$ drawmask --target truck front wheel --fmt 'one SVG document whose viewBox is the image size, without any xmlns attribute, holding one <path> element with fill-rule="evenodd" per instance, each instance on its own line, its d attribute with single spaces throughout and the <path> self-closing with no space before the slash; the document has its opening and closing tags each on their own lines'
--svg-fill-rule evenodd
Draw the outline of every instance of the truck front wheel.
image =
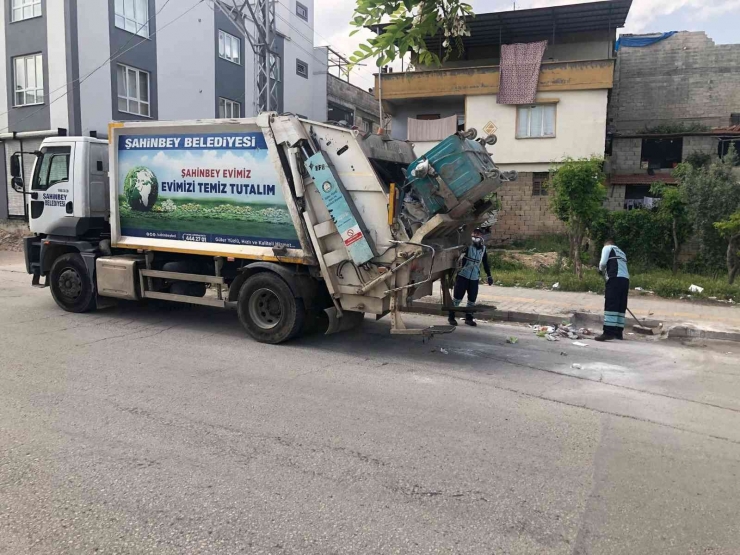
<svg viewBox="0 0 740 555">
<path fill-rule="evenodd" d="M 95 307 L 95 295 L 94 286 L 84 261 L 78 253 L 69 253 L 61 256 L 55 260 L 51 268 L 50 277 L 50 288 L 55 302 L 65 311 L 77 313 L 87 312 Z"/>
<path fill-rule="evenodd" d="M 237 310 L 240 321 L 248 333 L 256 340 L 264 343 L 277 344 L 291 339 L 300 333 L 303 326 L 305 315 L 305 309 L 301 300 L 296 298 L 289 287 L 282 278 L 271 272 L 259 272 L 248 278 L 244 283 L 239 293 L 237 305 Z"/>
</svg>

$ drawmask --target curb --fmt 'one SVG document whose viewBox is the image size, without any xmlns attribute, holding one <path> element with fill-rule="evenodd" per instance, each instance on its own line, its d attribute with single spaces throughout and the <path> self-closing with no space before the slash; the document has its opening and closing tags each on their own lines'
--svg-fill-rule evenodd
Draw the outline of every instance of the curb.
<svg viewBox="0 0 740 555">
<path fill-rule="evenodd" d="M 603 326 L 603 316 L 600 314 L 581 312 L 574 312 L 571 318 L 572 322 L 579 327 L 587 327 L 586 324 L 589 324 L 593 326 Z M 641 325 L 653 328 L 657 328 L 665 324 L 662 321 L 646 319 L 636 320 L 630 317 L 624 319 L 627 326 Z"/>
<path fill-rule="evenodd" d="M 672 326 L 666 331 L 665 335 L 667 339 L 699 339 L 718 340 L 736 342 L 740 342 L 740 331 L 735 330 L 727 332 L 703 329 L 690 325 L 682 324 Z"/>
</svg>

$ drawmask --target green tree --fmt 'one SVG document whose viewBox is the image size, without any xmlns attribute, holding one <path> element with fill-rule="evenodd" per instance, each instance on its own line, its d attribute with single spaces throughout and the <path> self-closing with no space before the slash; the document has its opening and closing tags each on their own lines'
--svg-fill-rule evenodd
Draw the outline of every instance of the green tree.
<svg viewBox="0 0 740 555">
<path fill-rule="evenodd" d="M 379 30 L 377 36 L 360 45 L 350 58 L 351 63 L 373 58 L 379 68 L 396 59 L 402 58 L 409 52 L 414 53 L 419 64 L 440 64 L 440 59 L 437 53 L 427 50 L 426 39 L 440 32 L 444 35 L 445 58 L 456 48 L 462 52 L 462 37 L 470 34 L 465 18 L 473 13 L 470 5 L 460 0 L 358 0 L 351 23 L 356 29 L 351 32 L 350 36 L 367 27 L 376 27 L 383 25 Z"/>
<path fill-rule="evenodd" d="M 718 232 L 728 243 L 726 254 L 726 260 L 729 284 L 733 284 L 736 277 L 740 270 L 740 210 L 737 211 L 721 222 L 717 222 L 713 225 Z"/>
<path fill-rule="evenodd" d="M 670 222 L 673 245 L 673 250 L 672 271 L 675 276 L 678 273 L 681 248 L 690 235 L 691 227 L 688 217 L 687 205 L 683 190 L 679 187 L 671 186 L 667 186 L 661 183 L 655 183 L 651 188 L 651 193 L 659 195 L 662 199 L 658 207 L 658 214 L 663 218 Z"/>
<path fill-rule="evenodd" d="M 565 223 L 569 238 L 571 258 L 574 263 L 575 272 L 579 279 L 583 279 L 583 269 L 581 255 L 583 240 L 592 222 L 597 221 L 601 218 L 603 211 L 603 203 L 606 198 L 606 190 L 604 186 L 603 159 L 593 157 L 589 159 L 565 159 L 562 164 L 551 172 L 549 187 L 552 192 L 551 203 L 553 211 L 561 221 Z"/>
<path fill-rule="evenodd" d="M 740 188 L 737 177 L 733 170 L 738 158 L 735 149 L 731 148 L 729 153 L 721 160 L 714 160 L 709 166 L 695 167 L 687 163 L 680 164 L 674 173 L 678 180 L 687 203 L 687 215 L 699 240 L 701 257 L 714 268 L 723 266 L 725 243 L 714 223 L 726 219 L 740 208 Z"/>
</svg>

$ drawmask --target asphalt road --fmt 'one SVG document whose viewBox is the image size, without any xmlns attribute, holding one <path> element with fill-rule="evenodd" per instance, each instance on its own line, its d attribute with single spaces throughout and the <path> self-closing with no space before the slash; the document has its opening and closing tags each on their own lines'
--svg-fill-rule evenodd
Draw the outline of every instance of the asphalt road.
<svg viewBox="0 0 740 555">
<path fill-rule="evenodd" d="M 369 554 L 378 553 L 738 554 L 740 543 L 740 345 L 685 346 L 635 340 L 583 347 L 540 340 L 523 328 L 486 324 L 423 344 L 419 339 L 388 336 L 389 322 L 368 320 L 361 331 L 329 337 L 313 336 L 282 346 L 259 345 L 244 336 L 233 313 L 197 308 L 160 309 L 129 305 L 85 315 L 69 315 L 56 307 L 48 290 L 31 289 L 29 276 L 0 258 L 0 554 L 183 553 Z M 428 324 L 427 317 L 408 317 L 411 324 Z M 514 346 L 505 342 L 509 335 L 521 338 Z"/>
</svg>

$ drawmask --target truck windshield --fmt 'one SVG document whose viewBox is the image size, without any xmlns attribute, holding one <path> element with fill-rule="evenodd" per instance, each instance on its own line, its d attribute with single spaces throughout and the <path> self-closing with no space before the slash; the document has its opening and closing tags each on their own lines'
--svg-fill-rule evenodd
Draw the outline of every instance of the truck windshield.
<svg viewBox="0 0 740 555">
<path fill-rule="evenodd" d="M 68 181 L 69 169 L 69 163 L 71 151 L 71 147 L 45 147 L 41 149 L 42 155 L 38 158 L 32 185 L 32 190 L 45 190 L 55 184 Z"/>
</svg>

